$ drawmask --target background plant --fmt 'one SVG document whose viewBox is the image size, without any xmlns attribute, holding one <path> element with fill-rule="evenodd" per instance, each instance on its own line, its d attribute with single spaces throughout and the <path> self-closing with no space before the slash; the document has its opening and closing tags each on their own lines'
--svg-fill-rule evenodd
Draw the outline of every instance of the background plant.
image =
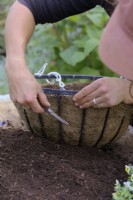
<svg viewBox="0 0 133 200">
<path fill-rule="evenodd" d="M 72 73 L 97 75 L 110 76 L 114 76 L 115 74 L 111 72 L 108 68 L 104 66 L 100 59 L 98 55 L 98 51 L 97 51 L 100 38 L 103 30 L 108 20 L 108 17 L 104 10 L 98 6 L 95 8 L 88 12 L 78 15 L 70 17 L 59 22 L 54 24 L 41 25 L 37 26 L 36 30 L 31 41 L 27 50 L 27 58 L 29 65 L 33 71 L 33 72 L 37 70 L 42 66 L 45 61 L 49 63 L 48 71 L 55 70 L 61 73 Z"/>
<path fill-rule="evenodd" d="M 12 0 L 1 0 L 0 3 L 0 94 L 7 93 L 8 91 L 7 80 L 5 74 L 4 67 L 6 53 L 5 55 L 5 49 L 4 34 L 5 18 L 6 20 L 7 13 L 11 4 L 14 1 Z"/>
<path fill-rule="evenodd" d="M 0 34 L 0 56 L 3 55 L 5 55 L 5 51 L 4 36 L 4 31 L 5 21 L 7 14 L 8 11 L 10 6 L 13 1 L 14 0 L 1 0 L 0 3 L 0 31 L 1 29 Z"/>
<path fill-rule="evenodd" d="M 133 200 L 133 166 L 130 165 L 125 167 L 125 171 L 126 171 L 128 175 L 128 179 L 126 183 L 125 181 L 122 185 L 117 179 L 115 186 L 115 192 L 113 194 L 113 200 Z"/>
</svg>

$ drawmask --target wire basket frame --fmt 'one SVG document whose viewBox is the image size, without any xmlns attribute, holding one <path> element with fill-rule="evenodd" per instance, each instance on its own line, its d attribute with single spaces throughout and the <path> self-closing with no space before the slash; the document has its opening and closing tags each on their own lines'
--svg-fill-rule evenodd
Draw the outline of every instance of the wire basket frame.
<svg viewBox="0 0 133 200">
<path fill-rule="evenodd" d="M 65 125 L 58 121 L 47 113 L 39 114 L 34 113 L 31 109 L 26 110 L 19 104 L 15 104 L 23 120 L 31 132 L 39 136 L 58 142 L 65 143 L 73 145 L 85 146 L 94 147 L 102 147 L 106 145 L 114 142 L 124 135 L 128 127 L 133 110 L 133 106 L 122 103 L 116 106 L 109 108 L 89 108 L 81 110 L 75 106 L 72 99 L 73 95 L 77 93 L 81 89 L 77 89 L 77 88 L 83 84 L 78 82 L 74 83 L 74 81 L 79 79 L 84 80 L 93 81 L 97 79 L 102 78 L 102 76 L 95 76 L 64 74 L 66 75 L 61 75 L 62 79 L 70 80 L 70 89 L 63 90 L 56 88 L 56 89 L 49 85 L 43 86 L 43 90 L 47 97 L 54 111 L 63 118 L 69 123 L 69 125 Z M 42 79 L 42 80 L 55 78 L 54 76 L 44 75 L 40 77 L 35 76 L 36 79 Z M 77 87 L 75 91 L 75 86 Z"/>
</svg>

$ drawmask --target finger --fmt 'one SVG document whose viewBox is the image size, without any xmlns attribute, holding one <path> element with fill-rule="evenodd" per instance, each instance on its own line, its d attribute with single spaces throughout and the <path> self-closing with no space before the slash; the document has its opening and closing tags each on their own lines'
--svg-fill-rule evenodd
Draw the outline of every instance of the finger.
<svg viewBox="0 0 133 200">
<path fill-rule="evenodd" d="M 102 103 L 105 102 L 104 97 L 100 96 L 102 97 L 98 97 L 93 99 L 88 102 L 85 103 L 80 106 L 80 109 L 82 109 L 90 107 L 96 107 L 97 105 Z"/>
<path fill-rule="evenodd" d="M 44 111 L 44 110 L 40 104 L 37 98 L 33 98 L 35 99 L 33 101 L 29 103 L 30 108 L 35 112 L 38 113 L 43 113 Z"/>
<path fill-rule="evenodd" d="M 96 90 L 89 95 L 84 96 L 82 99 L 76 101 L 75 104 L 77 106 L 81 106 L 86 103 L 90 101 L 96 97 L 102 96 L 102 92 L 100 90 Z"/>
<path fill-rule="evenodd" d="M 79 101 L 80 100 L 85 96 L 89 95 L 98 88 L 98 85 L 94 82 L 90 84 L 82 89 L 75 95 L 74 94 L 73 100 L 75 101 Z"/>
<path fill-rule="evenodd" d="M 50 104 L 46 96 L 43 91 L 42 89 L 38 94 L 38 100 L 41 106 L 44 107 L 50 107 Z"/>
</svg>

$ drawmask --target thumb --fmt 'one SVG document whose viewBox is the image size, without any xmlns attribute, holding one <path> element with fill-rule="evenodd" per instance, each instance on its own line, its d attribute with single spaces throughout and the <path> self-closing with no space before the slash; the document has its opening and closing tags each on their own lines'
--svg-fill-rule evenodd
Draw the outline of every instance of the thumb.
<svg viewBox="0 0 133 200">
<path fill-rule="evenodd" d="M 41 106 L 44 107 L 50 107 L 51 106 L 46 96 L 43 91 L 40 91 L 38 94 L 38 100 Z"/>
</svg>

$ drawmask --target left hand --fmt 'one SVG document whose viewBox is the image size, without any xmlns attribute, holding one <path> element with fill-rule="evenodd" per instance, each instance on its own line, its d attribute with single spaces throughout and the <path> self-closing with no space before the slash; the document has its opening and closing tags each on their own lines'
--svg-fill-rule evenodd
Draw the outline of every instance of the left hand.
<svg viewBox="0 0 133 200">
<path fill-rule="evenodd" d="M 111 107 L 116 105 L 122 102 L 126 101 L 129 95 L 129 87 L 130 81 L 124 79 L 109 77 L 103 77 L 105 78 L 101 78 L 93 82 L 82 89 L 75 95 L 74 94 L 73 101 L 75 102 L 75 106 L 77 106 L 81 109 L 92 107 L 98 108 Z"/>
</svg>

